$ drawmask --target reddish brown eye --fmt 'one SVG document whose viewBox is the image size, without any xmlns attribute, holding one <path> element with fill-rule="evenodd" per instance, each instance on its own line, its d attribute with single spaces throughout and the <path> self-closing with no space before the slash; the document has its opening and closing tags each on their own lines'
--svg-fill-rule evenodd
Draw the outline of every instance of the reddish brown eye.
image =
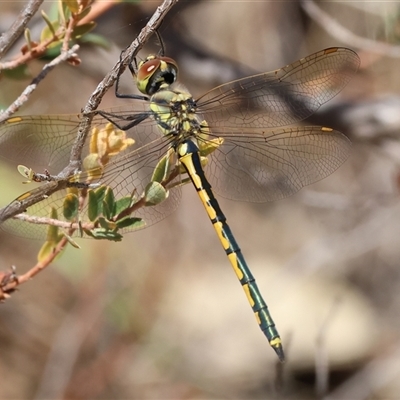
<svg viewBox="0 0 400 400">
<path fill-rule="evenodd" d="M 151 75 L 160 67 L 161 62 L 159 58 L 155 58 L 144 62 L 144 63 L 139 69 L 137 75 L 137 79 L 140 81 L 144 80 L 148 80 Z"/>
<path fill-rule="evenodd" d="M 164 89 L 168 87 L 176 81 L 178 69 L 176 62 L 170 58 L 164 57 L 151 56 L 139 66 L 137 74 L 137 86 L 140 92 L 148 95 L 152 95 L 163 87 Z"/>
<path fill-rule="evenodd" d="M 168 66 L 171 69 L 178 70 L 178 67 L 176 61 L 171 58 L 167 57 L 160 57 L 159 60 L 165 62 Z"/>
</svg>

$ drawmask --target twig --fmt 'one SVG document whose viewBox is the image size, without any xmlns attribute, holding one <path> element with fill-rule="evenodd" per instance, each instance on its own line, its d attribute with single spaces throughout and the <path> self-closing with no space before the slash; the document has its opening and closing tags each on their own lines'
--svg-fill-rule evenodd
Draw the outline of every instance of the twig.
<svg viewBox="0 0 400 400">
<path fill-rule="evenodd" d="M 161 6 L 159 6 L 145 27 L 141 31 L 138 36 L 126 49 L 120 59 L 100 83 L 90 97 L 83 110 L 83 116 L 78 131 L 77 138 L 72 146 L 69 165 L 59 174 L 60 178 L 65 178 L 71 176 L 80 166 L 82 149 L 86 140 L 94 115 L 93 111 L 97 109 L 104 95 L 114 84 L 119 74 L 123 72 L 131 61 L 134 58 L 154 32 L 160 25 L 163 19 L 169 11 L 179 0 L 164 0 Z"/>
<path fill-rule="evenodd" d="M 76 18 L 74 14 L 72 14 L 68 22 L 68 23 L 63 40 L 62 45 L 62 51 L 67 51 L 69 47 L 69 43 L 71 39 L 73 32 L 74 28 L 77 24 L 78 20 Z"/>
<path fill-rule="evenodd" d="M 22 54 L 19 55 L 12 60 L 0 63 L 0 70 L 7 69 L 13 69 L 19 66 L 27 64 L 28 62 L 45 54 L 51 44 L 56 43 L 60 43 L 62 39 L 61 53 L 68 51 L 69 47 L 75 28 L 80 22 L 80 17 L 88 6 L 88 4 L 82 4 L 77 12 L 71 12 L 68 20 L 65 20 L 65 15 L 62 16 L 62 24 L 60 21 L 60 26 L 56 29 L 56 25 L 49 21 L 48 18 L 43 15 L 42 16 L 46 21 L 47 25 L 52 26 L 52 34 L 46 39 L 41 39 L 39 43 L 33 42 L 32 43 L 28 29 L 26 38 L 27 44 L 21 50 Z M 46 31 L 43 29 L 42 34 Z"/>
<path fill-rule="evenodd" d="M 159 6 L 148 23 L 142 30 L 139 35 L 124 52 L 121 58 L 113 68 L 100 83 L 90 97 L 84 109 L 84 113 L 80 124 L 75 142 L 71 151 L 70 164 L 57 176 L 59 180 L 47 182 L 25 195 L 19 197 L 6 207 L 0 210 L 0 224 L 6 220 L 12 217 L 22 213 L 29 207 L 41 201 L 56 192 L 67 187 L 68 179 L 80 167 L 81 159 L 81 152 L 89 131 L 94 114 L 93 112 L 98 106 L 107 90 L 112 87 L 118 76 L 126 67 L 162 22 L 162 20 L 171 8 L 179 0 L 165 0 L 161 6 Z M 65 236 L 56 246 L 51 254 L 48 255 L 45 260 L 38 263 L 26 273 L 13 279 L 6 279 L 0 282 L 0 299 L 6 299 L 13 290 L 22 283 L 26 282 L 49 265 L 68 243 L 68 239 Z M 75 45 L 70 51 L 75 51 Z"/>
<path fill-rule="evenodd" d="M 38 262 L 35 266 L 30 269 L 24 274 L 15 277 L 4 284 L 0 283 L 0 300 L 4 301 L 4 300 L 8 298 L 10 293 L 15 290 L 16 287 L 28 281 L 51 264 L 57 256 L 65 247 L 69 243 L 68 239 L 65 237 L 58 242 L 56 246 L 50 254 L 43 260 Z"/>
<path fill-rule="evenodd" d="M 81 12 L 85 11 L 89 6 L 90 8 L 90 4 L 87 4 L 87 5 L 80 7 L 78 12 L 72 12 L 67 25 L 62 43 L 62 51 L 67 51 L 69 47 L 69 42 L 71 41 L 74 30 L 77 25 L 82 25 L 81 18 L 80 20 Z M 92 20 L 88 20 L 87 22 L 92 22 Z M 86 18 L 89 16 L 90 12 L 89 13 L 86 17 Z M 95 0 L 91 0 L 92 2 Z"/>
<path fill-rule="evenodd" d="M 52 69 L 61 63 L 69 59 L 77 57 L 76 53 L 79 49 L 79 45 L 74 45 L 69 51 L 63 52 L 57 57 L 43 67 L 41 72 L 37 75 L 21 94 L 6 110 L 1 113 L 0 118 L 0 123 L 4 121 L 16 112 L 22 105 L 28 101 L 29 97 L 33 91 L 37 88 L 38 84 L 43 80 Z"/>
<path fill-rule="evenodd" d="M 132 59 L 144 45 L 158 27 L 165 16 L 168 12 L 178 0 L 165 0 L 161 6 L 159 6 L 147 24 L 142 30 L 138 36 L 125 51 L 120 61 L 118 61 L 112 69 L 99 84 L 88 100 L 84 108 L 81 122 L 79 126 L 76 139 L 71 150 L 70 161 L 67 167 L 57 175 L 59 181 L 53 182 L 47 182 L 34 190 L 25 198 L 21 200 L 20 198 L 4 208 L 0 210 L 0 224 L 6 220 L 16 215 L 24 212 L 29 207 L 41 201 L 56 192 L 66 187 L 66 180 L 79 170 L 81 165 L 81 153 L 87 137 L 94 115 L 93 111 L 97 108 L 108 89 L 112 87 L 116 80 L 119 73 L 125 69 Z"/>
<path fill-rule="evenodd" d="M 16 281 L 17 281 L 16 268 L 15 266 L 11 266 L 10 270 L 6 272 L 2 271 L 0 271 L 0 302 L 3 302 L 10 297 L 10 295 L 15 289 L 11 287 L 3 291 L 3 287 L 4 288 Z"/>
<path fill-rule="evenodd" d="M 64 229 L 74 229 L 72 230 L 86 229 L 90 230 L 95 227 L 94 223 L 83 223 L 79 224 L 76 222 L 72 223 L 67 221 L 63 221 L 58 219 L 54 219 L 47 217 L 41 217 L 30 215 L 22 213 L 15 216 L 15 219 L 29 223 L 37 225 L 44 225 L 48 226 L 49 225 Z"/>
<path fill-rule="evenodd" d="M 60 27 L 51 37 L 37 44 L 29 51 L 24 52 L 23 54 L 12 60 L 0 63 L 0 70 L 17 68 L 19 66 L 26 64 L 30 61 L 43 55 L 51 44 L 59 41 L 59 36 L 64 35 L 63 44 L 61 53 L 62 53 L 68 50 L 68 43 L 71 38 L 72 32 L 78 21 L 71 16 L 67 28 L 64 34 L 64 27 Z"/>
<path fill-rule="evenodd" d="M 8 30 L 4 32 L 0 38 L 0 58 L 4 55 L 13 44 L 20 36 L 23 32 L 26 26 L 35 13 L 36 13 L 43 2 L 43 0 L 30 0 L 26 6 L 20 13 L 16 20 Z"/>
<path fill-rule="evenodd" d="M 57 36 L 52 36 L 52 37 L 38 44 L 32 51 L 28 51 L 20 56 L 13 60 L 0 63 L 0 71 L 6 69 L 13 69 L 19 66 L 26 64 L 34 58 L 44 54 L 50 44 L 58 40 Z"/>
<path fill-rule="evenodd" d="M 312 0 L 301 0 L 301 4 L 304 10 L 311 18 L 327 32 L 338 40 L 339 40 L 347 44 L 369 52 L 374 52 L 378 54 L 398 58 L 400 57 L 400 46 L 393 45 L 361 37 L 356 35 L 352 32 L 341 25 L 333 19 L 326 13 L 319 8 Z"/>
</svg>

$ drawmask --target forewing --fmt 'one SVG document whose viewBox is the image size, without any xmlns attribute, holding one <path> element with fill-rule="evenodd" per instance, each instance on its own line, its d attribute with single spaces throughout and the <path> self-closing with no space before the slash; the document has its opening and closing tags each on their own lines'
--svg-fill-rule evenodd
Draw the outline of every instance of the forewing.
<svg viewBox="0 0 400 400">
<path fill-rule="evenodd" d="M 7 120 L 0 125 L 0 157 L 16 165 L 21 164 L 40 172 L 47 168 L 53 174 L 59 173 L 68 163 L 70 150 L 76 136 L 78 124 L 80 120 L 80 115 L 51 115 L 14 117 Z"/>
<path fill-rule="evenodd" d="M 0 125 L 0 156 L 17 165 L 22 164 L 41 174 L 45 168 L 52 175 L 56 175 L 68 164 L 71 147 L 75 139 L 80 119 L 80 115 L 51 115 L 49 116 L 31 116 L 17 117 L 9 120 L 4 124 Z M 137 197 L 143 194 L 146 186 L 150 181 L 158 162 L 165 154 L 169 147 L 169 139 L 163 136 L 153 119 L 149 118 L 127 132 L 127 137 L 134 139 L 135 143 L 111 159 L 107 165 L 99 182 L 91 182 L 110 186 L 117 198 L 133 195 Z M 177 187 L 170 191 L 168 198 L 163 202 L 155 206 L 139 208 L 132 216 L 143 218 L 147 226 L 159 221 L 171 213 L 177 206 L 180 196 L 180 188 Z M 51 207 L 55 207 L 61 216 L 63 202 L 67 192 L 65 189 L 55 193 L 27 210 L 28 214 L 43 217 L 49 217 Z M 23 237 L 40 238 L 45 236 L 46 226 L 29 224 L 25 222 L 16 220 L 8 220 L 1 227 Z M 123 116 L 135 115 L 133 111 L 118 108 L 108 111 L 114 114 L 119 123 L 123 120 Z M 104 128 L 108 121 L 98 115 L 93 121 L 92 127 Z M 90 134 L 83 150 L 82 159 L 89 154 Z M 80 220 L 85 222 L 87 207 L 81 209 Z M 86 181 L 84 172 L 78 179 L 82 182 Z M 27 190 L 33 186 L 27 185 L 21 186 L 21 190 Z"/>
<path fill-rule="evenodd" d="M 307 118 L 319 109 L 321 105 L 328 101 L 341 91 L 358 69 L 360 61 L 358 55 L 350 49 L 336 47 L 327 49 L 308 56 L 278 70 L 251 76 L 224 84 L 213 89 L 201 97 L 197 101 L 198 108 L 211 127 L 264 128 L 271 128 L 289 125 Z"/>
</svg>

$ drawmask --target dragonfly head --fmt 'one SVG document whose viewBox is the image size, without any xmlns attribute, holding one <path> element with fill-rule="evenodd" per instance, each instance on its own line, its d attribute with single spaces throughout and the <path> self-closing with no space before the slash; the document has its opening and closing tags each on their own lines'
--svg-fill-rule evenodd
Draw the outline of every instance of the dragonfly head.
<svg viewBox="0 0 400 400">
<path fill-rule="evenodd" d="M 141 93 L 146 94 L 151 96 L 161 89 L 166 89 L 176 81 L 178 69 L 176 62 L 170 58 L 151 55 L 144 60 L 145 61 L 140 62 L 137 74 L 137 86 Z"/>
</svg>

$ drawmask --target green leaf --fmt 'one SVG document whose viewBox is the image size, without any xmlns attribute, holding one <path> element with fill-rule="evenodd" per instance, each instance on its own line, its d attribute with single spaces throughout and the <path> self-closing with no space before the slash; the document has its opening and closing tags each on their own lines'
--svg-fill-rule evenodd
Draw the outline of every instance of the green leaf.
<svg viewBox="0 0 400 400">
<path fill-rule="evenodd" d="M 89 189 L 88 194 L 88 217 L 91 222 L 95 221 L 103 212 L 103 201 L 108 187 L 104 185 L 94 189 Z"/>
<path fill-rule="evenodd" d="M 42 30 L 41 35 L 41 41 L 52 38 L 55 36 L 57 30 L 60 26 L 58 21 L 51 21 L 47 15 L 42 9 L 41 13 L 42 17 L 45 21 L 47 26 Z"/>
<path fill-rule="evenodd" d="M 59 235 L 57 239 L 58 240 L 46 240 L 39 251 L 37 258 L 38 262 L 42 262 L 46 260 L 52 253 L 53 255 L 54 250 L 63 237 L 63 235 Z"/>
<path fill-rule="evenodd" d="M 114 230 L 117 228 L 115 222 L 111 221 L 108 220 L 103 217 L 99 217 L 97 221 L 103 229 L 110 230 Z"/>
<path fill-rule="evenodd" d="M 96 229 L 91 230 L 89 236 L 93 237 L 91 238 L 100 239 L 98 240 L 104 239 L 114 241 L 121 241 L 123 237 L 122 235 L 117 232 L 108 230 L 106 229 L 98 228 L 94 228 Z"/>
<path fill-rule="evenodd" d="M 98 202 L 102 203 L 104 196 L 108 187 L 109 186 L 103 185 L 94 190 L 96 196 L 98 200 Z"/>
<path fill-rule="evenodd" d="M 42 29 L 40 39 L 41 42 L 47 41 L 54 38 L 57 30 L 61 27 L 58 21 L 51 21 L 46 18 L 44 18 L 46 22 L 47 25 Z M 53 46 L 59 42 L 57 41 L 56 41 L 52 43 L 49 45 L 53 47 Z M 62 39 L 59 37 L 57 37 L 57 39 Z M 41 15 L 44 17 L 45 14 Z"/>
<path fill-rule="evenodd" d="M 94 234 L 93 236 L 92 230 L 86 229 L 88 228 L 84 228 L 82 229 L 85 234 L 93 238 L 94 238 Z"/>
<path fill-rule="evenodd" d="M 67 221 L 71 221 L 75 219 L 77 217 L 79 209 L 79 201 L 78 196 L 72 193 L 68 193 L 65 197 L 64 199 L 63 206 L 63 214 L 65 218 Z"/>
<path fill-rule="evenodd" d="M 85 8 L 82 12 L 81 11 L 77 17 L 78 20 L 80 20 L 87 16 L 89 13 L 91 9 L 91 7 L 89 7 Z"/>
<path fill-rule="evenodd" d="M 129 196 L 118 199 L 115 203 L 115 214 L 113 215 L 117 215 L 119 214 L 123 211 L 130 207 L 132 203 L 132 197 Z"/>
<path fill-rule="evenodd" d="M 96 201 L 97 205 L 92 205 L 94 206 L 89 205 L 89 211 L 91 215 L 88 216 L 91 222 L 92 221 L 93 222 L 97 217 L 103 213 L 103 201 L 106 191 L 108 187 L 104 185 L 99 187 L 94 190 L 90 189 L 89 192 L 89 200 L 91 203 Z M 95 217 L 92 219 L 93 215 Z M 92 211 L 91 207 L 93 207 Z"/>
<path fill-rule="evenodd" d="M 33 170 L 23 165 L 18 165 L 17 168 L 18 172 L 24 177 L 28 179 L 28 181 L 21 182 L 24 184 L 32 183 L 34 176 L 35 175 Z"/>
<path fill-rule="evenodd" d="M 152 175 L 151 180 L 152 181 L 156 182 L 160 182 L 164 179 L 167 162 L 167 156 L 163 156 L 157 164 Z"/>
<path fill-rule="evenodd" d="M 101 35 L 94 33 L 88 33 L 83 36 L 83 37 L 79 38 L 80 43 L 86 43 L 91 44 L 102 47 L 102 48 L 106 49 L 110 49 L 111 47 L 111 42 L 105 37 Z"/>
<path fill-rule="evenodd" d="M 71 12 L 72 13 L 78 13 L 79 11 L 79 5 L 77 0 L 62 0 L 63 5 L 65 5 Z"/>
<path fill-rule="evenodd" d="M 173 160 L 175 155 L 172 149 L 170 149 L 165 156 L 161 158 L 161 159 L 157 164 L 154 170 L 153 174 L 151 178 L 151 181 L 156 182 L 161 182 L 165 180 L 169 175 L 174 165 L 174 164 Z"/>
<path fill-rule="evenodd" d="M 72 36 L 72 38 L 76 38 L 75 39 L 79 38 L 84 35 L 96 27 L 96 23 L 92 21 L 93 22 L 91 22 L 76 26 L 73 31 Z"/>
<path fill-rule="evenodd" d="M 71 17 L 71 11 L 66 2 L 64 1 L 57 1 L 57 6 L 58 4 L 57 11 L 57 16 L 62 26 L 66 27 L 67 23 L 67 22 Z"/>
<path fill-rule="evenodd" d="M 33 46 L 31 38 L 31 34 L 29 29 L 27 27 L 24 31 L 24 36 L 27 43 L 27 47 L 29 51 L 31 51 Z"/>
<path fill-rule="evenodd" d="M 59 238 L 59 228 L 56 226 L 52 225 L 48 225 L 46 235 L 46 240 L 49 241 L 53 242 L 57 242 Z M 57 220 L 58 220 L 58 214 L 56 208 L 52 207 L 51 208 L 49 217 L 52 219 Z"/>
<path fill-rule="evenodd" d="M 146 186 L 145 191 L 145 205 L 148 206 L 153 206 L 158 204 L 165 200 L 168 196 L 168 192 L 160 183 L 156 182 L 151 182 Z"/>
<path fill-rule="evenodd" d="M 103 214 L 109 221 L 114 216 L 115 208 L 115 199 L 113 191 L 110 187 L 108 187 L 103 200 Z"/>
<path fill-rule="evenodd" d="M 67 235 L 64 231 L 63 235 L 71 245 L 75 248 L 80 249 L 80 246 L 73 240 L 71 236 Z"/>
<path fill-rule="evenodd" d="M 97 197 L 94 190 L 89 189 L 88 194 L 88 217 L 91 222 L 95 221 L 96 219 L 100 214 L 100 209 Z"/>
<path fill-rule="evenodd" d="M 56 41 L 58 42 L 54 42 L 54 45 L 50 45 L 46 50 L 41 58 L 41 59 L 48 60 L 52 60 L 58 56 L 60 55 L 62 45 L 61 41 Z"/>
<path fill-rule="evenodd" d="M 43 262 L 48 256 L 54 252 L 54 248 L 56 247 L 57 243 L 58 242 L 50 241 L 45 241 L 40 250 L 39 251 L 37 258 L 38 262 Z"/>
<path fill-rule="evenodd" d="M 116 225 L 118 229 L 129 228 L 133 230 L 139 229 L 144 227 L 146 224 L 141 218 L 129 217 L 125 217 L 120 220 L 116 221 Z"/>
</svg>

